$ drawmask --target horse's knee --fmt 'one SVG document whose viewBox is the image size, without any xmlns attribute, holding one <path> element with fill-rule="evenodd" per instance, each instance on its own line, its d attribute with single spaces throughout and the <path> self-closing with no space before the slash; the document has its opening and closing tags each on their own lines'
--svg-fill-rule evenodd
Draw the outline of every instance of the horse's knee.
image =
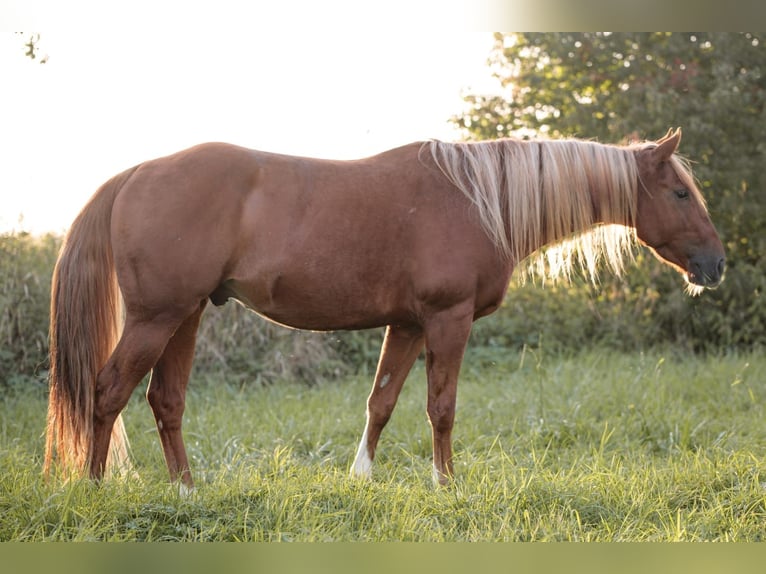
<svg viewBox="0 0 766 574">
<path fill-rule="evenodd" d="M 455 412 L 455 405 L 444 401 L 434 401 L 428 405 L 427 412 L 433 430 L 437 432 L 450 432 L 453 428 Z"/>
<path fill-rule="evenodd" d="M 379 396 L 369 399 L 367 405 L 367 411 L 369 418 L 379 425 L 384 425 L 389 421 L 397 401 Z"/>
</svg>

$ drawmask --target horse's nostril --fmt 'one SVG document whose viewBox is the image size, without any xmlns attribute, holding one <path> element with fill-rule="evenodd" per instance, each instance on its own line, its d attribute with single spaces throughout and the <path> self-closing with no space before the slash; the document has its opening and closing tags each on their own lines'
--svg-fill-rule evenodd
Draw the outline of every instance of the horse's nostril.
<svg viewBox="0 0 766 574">
<path fill-rule="evenodd" d="M 717 269 L 719 274 L 719 277 L 722 277 L 724 273 L 725 267 L 725 258 L 721 257 L 723 258 L 720 258 L 717 265 Z"/>
</svg>

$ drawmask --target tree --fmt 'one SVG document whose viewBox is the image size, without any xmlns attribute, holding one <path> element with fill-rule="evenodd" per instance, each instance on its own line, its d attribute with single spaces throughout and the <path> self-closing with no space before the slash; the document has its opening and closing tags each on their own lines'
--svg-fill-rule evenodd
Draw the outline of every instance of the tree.
<svg viewBox="0 0 766 574">
<path fill-rule="evenodd" d="M 684 301 L 681 316 L 689 320 L 688 330 L 679 336 L 697 338 L 696 346 L 704 346 L 702 339 L 713 337 L 715 345 L 766 343 L 766 305 L 762 299 L 766 283 L 766 194 L 764 190 L 763 160 L 766 147 L 766 53 L 765 38 L 757 33 L 527 33 L 510 36 L 497 35 L 489 62 L 505 90 L 504 95 L 469 95 L 467 111 L 452 120 L 472 139 L 488 139 L 509 135 L 525 137 L 541 134 L 552 137 L 575 136 L 611 142 L 658 138 L 671 126 L 683 126 L 682 153 L 695 161 L 694 170 L 709 204 L 712 216 L 727 249 L 728 270 L 725 285 L 707 299 L 704 310 L 697 299 Z M 648 273 L 629 276 L 635 290 L 658 288 L 665 297 L 678 285 L 664 284 L 664 276 L 651 268 Z M 678 303 L 673 299 L 673 317 L 678 318 Z M 651 312 L 662 314 L 655 305 Z"/>
</svg>

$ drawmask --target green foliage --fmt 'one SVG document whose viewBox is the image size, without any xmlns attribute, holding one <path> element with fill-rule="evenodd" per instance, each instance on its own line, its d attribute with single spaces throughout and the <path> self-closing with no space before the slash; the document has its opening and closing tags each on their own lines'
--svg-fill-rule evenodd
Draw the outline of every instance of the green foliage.
<svg viewBox="0 0 766 574">
<path fill-rule="evenodd" d="M 610 142 L 659 138 L 670 126 L 683 126 L 682 153 L 695 161 L 694 169 L 727 252 L 727 276 L 722 288 L 694 300 L 678 295 L 679 280 L 653 262 L 642 262 L 646 269 L 629 273 L 627 281 L 603 278 L 602 290 L 609 295 L 608 304 L 641 313 L 625 313 L 619 332 L 631 332 L 637 320 L 648 328 L 649 344 L 680 341 L 695 349 L 715 349 L 766 344 L 766 305 L 763 299 L 766 280 L 766 203 L 762 165 L 766 143 L 766 51 L 763 37 L 756 34 L 720 33 L 528 33 L 505 37 L 498 34 L 490 62 L 507 93 L 502 96 L 469 95 L 469 109 L 453 121 L 464 128 L 468 139 L 489 139 L 514 134 L 523 136 L 541 132 L 553 137 L 576 136 Z M 592 302 L 588 305 L 570 305 L 566 312 L 581 313 L 579 318 L 557 316 L 561 321 L 588 323 L 594 298 L 583 285 L 565 296 Z M 512 290 L 511 297 L 526 298 L 526 294 Z M 643 313 L 650 313 L 649 322 L 643 322 Z M 537 329 L 534 320 L 528 328 Z"/>
<path fill-rule="evenodd" d="M 460 390 L 455 433 L 456 483 L 444 489 L 431 486 L 431 438 L 425 415 L 424 368 L 418 365 L 404 388 L 396 412 L 382 436 L 371 482 L 346 477 L 362 430 L 368 378 L 348 377 L 311 386 L 295 382 L 266 386 L 227 384 L 217 375 L 190 387 L 185 422 L 186 441 L 197 483 L 197 493 L 184 499 L 169 485 L 152 415 L 138 392 L 124 413 L 140 480 L 50 483 L 41 476 L 45 395 L 43 386 L 13 384 L 0 398 L 0 514 L 0 541 L 485 541 L 761 541 L 766 536 L 763 461 L 766 441 L 766 392 L 759 374 L 766 372 L 766 363 L 760 354 L 675 357 L 663 354 L 627 354 L 589 351 L 564 359 L 543 349 L 484 353 L 469 348 Z"/>
<path fill-rule="evenodd" d="M 46 368 L 51 275 L 61 240 L 52 235 L 37 237 L 24 233 L 0 235 L 0 310 L 0 384 L 17 377 L 27 378 L 43 374 Z"/>
<path fill-rule="evenodd" d="M 204 314 L 198 335 L 194 367 L 196 376 L 211 373 L 225 376 L 229 381 L 252 381 L 268 383 L 280 380 L 299 380 L 311 384 L 326 379 L 358 372 L 368 372 L 374 368 L 382 339 L 382 330 L 324 333 L 293 330 L 274 324 L 231 301 L 221 308 L 210 307 Z"/>
</svg>

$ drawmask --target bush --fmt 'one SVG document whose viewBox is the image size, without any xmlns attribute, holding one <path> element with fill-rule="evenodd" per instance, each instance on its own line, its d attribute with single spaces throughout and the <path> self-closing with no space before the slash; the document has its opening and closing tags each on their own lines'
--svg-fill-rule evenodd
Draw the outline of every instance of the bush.
<svg viewBox="0 0 766 574">
<path fill-rule="evenodd" d="M 683 279 L 648 253 L 638 253 L 636 264 L 627 269 L 624 279 L 604 274 L 599 285 L 593 285 L 580 278 L 574 278 L 571 285 L 512 284 L 502 306 L 494 315 L 477 323 L 472 336 L 474 344 L 506 347 L 543 346 L 552 351 L 570 351 L 597 346 L 620 351 L 648 350 L 662 346 L 673 346 L 686 352 L 715 352 L 752 349 L 766 346 L 766 308 L 761 295 L 766 287 L 766 263 L 759 269 L 749 269 L 745 272 L 728 273 L 725 282 L 716 291 L 706 291 L 696 298 L 684 293 Z"/>
<path fill-rule="evenodd" d="M 230 300 L 224 307 L 216 308 L 210 305 L 203 316 L 198 335 L 194 368 L 197 375 L 213 374 L 222 375 L 231 382 L 243 382 L 252 381 L 268 383 L 278 380 L 297 379 L 310 384 L 326 379 L 358 372 L 369 372 L 374 370 L 382 340 L 382 331 L 378 329 L 365 331 L 328 333 L 293 330 L 274 324 Z"/>
<path fill-rule="evenodd" d="M 754 263 L 746 270 L 729 274 L 721 289 L 693 298 L 683 293 L 682 278 L 643 251 L 622 280 L 605 274 L 600 285 L 593 286 L 583 279 L 560 285 L 513 284 L 500 310 L 475 324 L 469 345 L 497 351 L 542 346 L 549 352 L 571 352 L 596 346 L 623 351 L 645 350 L 670 345 L 685 351 L 702 352 L 753 348 L 766 345 L 766 308 L 760 296 L 766 287 L 766 262 Z M 216 374 L 234 383 L 267 383 L 282 379 L 300 380 L 308 384 L 352 373 L 374 373 L 382 339 L 382 329 L 354 332 L 317 333 L 289 330 L 265 320 L 231 302 L 221 308 L 210 307 L 204 314 L 198 335 L 194 377 Z M 51 274 L 62 239 L 52 235 L 37 237 L 21 233 L 0 235 L 0 270 L 3 280 L 0 290 L 0 385 L 19 378 L 45 379 L 47 373 L 48 325 Z"/>
<path fill-rule="evenodd" d="M 763 156 L 766 146 L 763 136 L 766 102 L 766 53 L 762 34 L 721 32 L 667 33 L 544 33 L 498 35 L 490 57 L 494 73 L 507 91 L 502 95 L 467 95 L 468 108 L 453 120 L 472 139 L 492 139 L 503 135 L 541 133 L 555 137 L 574 136 L 612 142 L 658 137 L 671 126 L 684 126 L 681 153 L 694 160 L 694 172 L 707 199 L 713 221 L 724 244 L 727 260 L 726 280 L 718 290 L 693 299 L 683 295 L 679 278 L 644 253 L 638 269 L 631 269 L 624 281 L 605 277 L 598 290 L 578 282 L 575 287 L 531 297 L 514 289 L 503 313 L 512 308 L 515 315 L 507 319 L 523 333 L 544 333 L 549 342 L 583 345 L 587 340 L 626 348 L 673 343 L 694 350 L 718 350 L 766 345 L 766 305 L 762 299 L 766 282 L 766 202 Z M 560 328 L 545 323 L 550 312 Z M 553 301 L 563 295 L 568 301 Z"/>
<path fill-rule="evenodd" d="M 0 275 L 3 279 L 0 288 L 0 383 L 5 383 L 17 377 L 44 377 L 47 371 L 48 331 L 51 274 L 60 245 L 60 239 L 52 234 L 38 237 L 26 233 L 0 234 Z"/>
</svg>

